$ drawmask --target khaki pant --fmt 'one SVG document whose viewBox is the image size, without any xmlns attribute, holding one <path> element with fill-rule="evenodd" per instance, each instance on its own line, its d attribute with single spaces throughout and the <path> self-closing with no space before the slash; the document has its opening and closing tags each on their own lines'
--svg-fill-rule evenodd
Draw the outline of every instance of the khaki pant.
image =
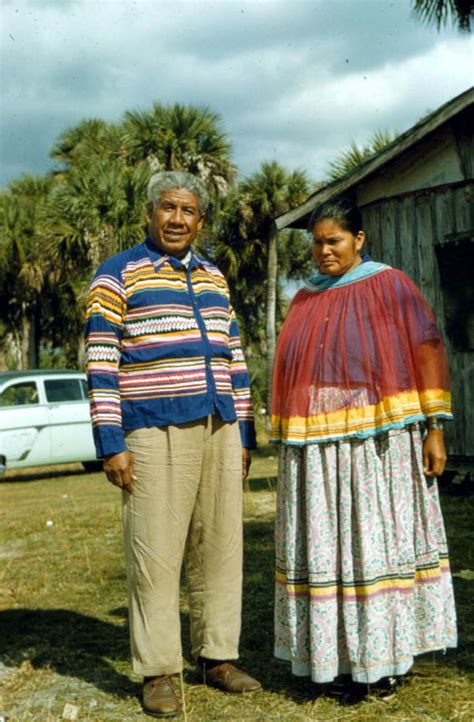
<svg viewBox="0 0 474 722">
<path fill-rule="evenodd" d="M 127 433 L 127 446 L 134 456 L 136 479 L 131 496 L 123 491 L 123 514 L 125 549 L 129 595 L 129 614 L 133 672 L 146 676 L 180 672 L 182 668 L 179 598 L 181 565 L 185 556 L 189 599 L 192 654 L 213 659 L 237 659 L 241 616 L 242 564 L 242 456 L 238 423 L 224 423 L 214 416 L 197 422 L 176 426 L 143 428 Z"/>
</svg>

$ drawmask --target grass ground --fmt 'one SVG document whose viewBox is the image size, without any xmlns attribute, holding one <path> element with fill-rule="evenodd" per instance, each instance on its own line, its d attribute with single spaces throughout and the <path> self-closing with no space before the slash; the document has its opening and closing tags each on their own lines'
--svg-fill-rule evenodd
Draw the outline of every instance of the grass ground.
<svg viewBox="0 0 474 722">
<path fill-rule="evenodd" d="M 31 472 L 0 482 L 0 712 L 11 722 L 51 722 L 62 719 L 66 703 L 76 708 L 77 720 L 132 722 L 145 719 L 138 700 L 139 680 L 130 672 L 126 615 L 126 592 L 121 538 L 120 495 L 100 474 L 86 474 L 70 466 L 60 475 L 57 470 Z M 263 449 L 255 458 L 245 504 L 245 576 L 241 664 L 263 681 L 264 691 L 253 696 L 231 697 L 201 685 L 190 660 L 185 593 L 181 601 L 185 658 L 184 683 L 187 718 L 196 722 L 259 721 L 350 720 L 354 722 L 474 720 L 474 620 L 471 613 L 474 588 L 473 498 L 443 495 L 442 500 L 450 545 L 455 585 L 461 644 L 458 651 L 421 657 L 395 697 L 385 701 L 370 697 L 357 703 L 343 703 L 322 693 L 312 683 L 291 677 L 287 665 L 272 658 L 273 555 L 274 478 L 277 463 L 270 449 Z"/>
</svg>

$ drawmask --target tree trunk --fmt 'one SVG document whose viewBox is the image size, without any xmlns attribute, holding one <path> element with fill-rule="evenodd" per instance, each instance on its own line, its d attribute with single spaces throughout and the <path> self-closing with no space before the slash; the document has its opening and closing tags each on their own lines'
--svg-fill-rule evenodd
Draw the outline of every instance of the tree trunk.
<svg viewBox="0 0 474 722">
<path fill-rule="evenodd" d="M 85 367 L 85 341 L 83 335 L 81 334 L 78 339 L 77 354 L 77 369 L 83 371 Z"/>
<path fill-rule="evenodd" d="M 21 327 L 21 370 L 37 368 L 39 364 L 38 353 L 38 346 L 36 336 L 36 320 L 34 312 L 30 309 L 22 308 Z"/>
<path fill-rule="evenodd" d="M 267 424 L 268 426 L 271 412 L 271 400 L 272 372 L 275 349 L 276 335 L 276 295 L 277 287 L 278 257 L 277 242 L 278 238 L 277 231 L 275 224 L 273 222 L 268 239 L 267 285 L 266 331 L 267 357 L 267 396 L 266 400 L 267 416 Z"/>
<path fill-rule="evenodd" d="M 21 326 L 20 336 L 21 340 L 21 353 L 20 370 L 25 370 L 29 368 L 29 360 L 30 338 L 30 328 L 31 324 L 30 319 L 25 309 L 22 309 Z"/>
<path fill-rule="evenodd" d="M 28 356 L 27 369 L 33 369 L 38 367 L 37 349 L 36 336 L 36 325 L 34 316 L 29 318 L 29 326 L 28 349 Z"/>
<path fill-rule="evenodd" d="M 7 334 L 5 341 L 4 351 L 5 357 L 5 370 L 21 370 L 22 366 L 22 357 L 21 338 L 18 332 L 18 328 L 15 331 Z"/>
<path fill-rule="evenodd" d="M 7 336 L 0 341 L 0 371 L 5 371 L 8 369 L 7 354 Z"/>
<path fill-rule="evenodd" d="M 30 368 L 39 368 L 40 364 L 40 340 L 41 336 L 40 319 L 40 314 L 38 308 L 35 308 L 32 312 L 31 324 L 32 330 L 32 334 L 30 334 L 29 357 Z"/>
</svg>

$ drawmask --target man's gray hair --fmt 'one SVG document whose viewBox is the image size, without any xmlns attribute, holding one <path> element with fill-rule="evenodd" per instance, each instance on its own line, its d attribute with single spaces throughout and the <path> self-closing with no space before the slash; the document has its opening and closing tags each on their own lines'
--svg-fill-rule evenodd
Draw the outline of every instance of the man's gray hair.
<svg viewBox="0 0 474 722">
<path fill-rule="evenodd" d="M 209 203 L 209 196 L 204 184 L 198 177 L 190 173 L 181 171 L 164 171 L 154 174 L 149 181 L 147 191 L 147 196 L 149 204 L 154 204 L 160 199 L 163 192 L 176 189 L 185 189 L 194 195 L 198 199 L 199 210 L 202 215 L 206 213 Z"/>
</svg>

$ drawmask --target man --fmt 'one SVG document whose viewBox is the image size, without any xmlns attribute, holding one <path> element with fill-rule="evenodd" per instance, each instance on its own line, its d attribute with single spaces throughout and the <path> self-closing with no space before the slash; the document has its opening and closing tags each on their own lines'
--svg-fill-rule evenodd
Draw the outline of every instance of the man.
<svg viewBox="0 0 474 722">
<path fill-rule="evenodd" d="M 88 305 L 87 360 L 93 426 L 98 458 L 104 458 L 104 470 L 110 482 L 123 489 L 123 514 L 133 672 L 144 676 L 143 705 L 146 712 L 156 717 L 173 716 L 180 712 L 171 677 L 182 670 L 179 606 L 179 582 L 183 555 L 186 561 L 189 598 L 192 651 L 202 669 L 205 683 L 231 693 L 259 690 L 261 684 L 229 663 L 237 658 L 240 629 L 242 573 L 242 477 L 247 477 L 255 437 L 248 376 L 226 282 L 216 267 L 192 251 L 192 244 L 203 224 L 209 196 L 200 180 L 186 172 L 154 174 L 148 185 L 148 238 L 142 243 L 107 260 L 99 269 L 90 288 Z"/>
</svg>

